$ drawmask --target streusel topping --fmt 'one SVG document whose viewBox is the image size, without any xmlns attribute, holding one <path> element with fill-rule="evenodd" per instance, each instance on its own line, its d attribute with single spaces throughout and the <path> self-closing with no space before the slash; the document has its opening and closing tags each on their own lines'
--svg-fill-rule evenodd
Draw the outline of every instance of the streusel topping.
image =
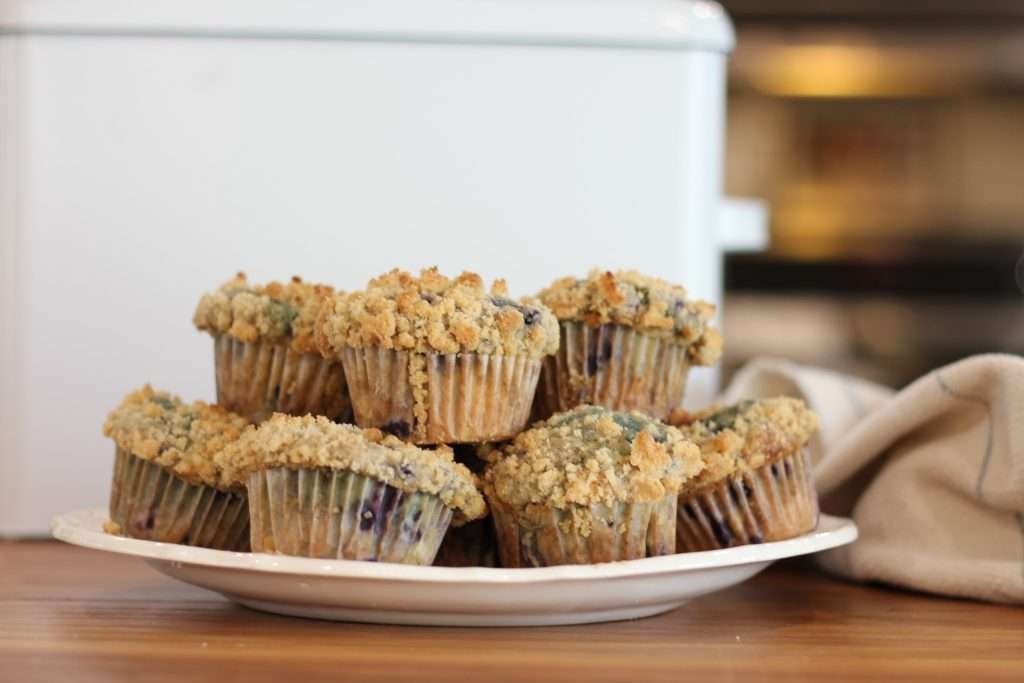
<svg viewBox="0 0 1024 683">
<path fill-rule="evenodd" d="M 701 475 L 686 484 L 684 492 L 694 491 L 733 475 L 750 471 L 794 454 L 804 448 L 819 426 L 818 417 L 802 400 L 786 397 L 742 401 L 730 407 L 714 407 L 695 414 L 678 411 L 672 414 L 667 421 L 678 426 L 681 432 L 699 445 L 707 467 Z"/>
<path fill-rule="evenodd" d="M 465 272 L 453 279 L 443 276 L 436 267 L 422 270 L 418 278 L 397 269 L 371 280 L 366 290 L 333 297 L 321 313 L 317 328 L 317 339 L 320 350 L 327 358 L 338 355 L 342 349 L 367 347 L 447 354 L 465 352 L 504 355 L 526 354 L 535 357 L 552 354 L 557 351 L 559 340 L 558 324 L 551 312 L 538 302 L 525 299 L 518 302 L 509 298 L 505 281 L 496 280 L 488 293 L 479 274 Z"/>
<path fill-rule="evenodd" d="M 219 465 L 217 456 L 227 447 L 238 440 L 249 423 L 244 418 L 216 406 L 199 401 L 187 405 L 178 397 L 146 385 L 142 389 L 128 394 L 120 405 L 110 413 L 103 426 L 104 435 L 112 438 L 118 447 L 138 457 L 158 465 L 192 484 L 203 484 L 225 490 L 239 487 L 241 483 L 228 477 Z"/>
<path fill-rule="evenodd" d="M 558 280 L 539 293 L 538 298 L 562 321 L 579 321 L 591 326 L 606 324 L 616 324 L 672 339 L 687 346 L 691 362 L 697 365 L 710 365 L 717 361 L 722 351 L 722 337 L 710 324 L 715 312 L 715 305 L 701 300 L 688 299 L 686 290 L 681 286 L 631 271 L 605 271 L 594 269 L 584 279 L 566 277 Z"/>
<path fill-rule="evenodd" d="M 374 429 L 361 429 L 352 425 L 335 423 L 322 416 L 293 417 L 277 413 L 269 420 L 249 430 L 235 446 L 225 453 L 225 468 L 231 470 L 234 478 L 243 479 L 251 472 L 275 468 L 348 470 L 377 480 L 407 492 L 422 492 L 438 496 L 445 505 L 455 511 L 458 522 L 484 517 L 486 508 L 471 471 L 454 461 L 451 449 L 443 446 L 435 450 L 421 449 Z"/>
<path fill-rule="evenodd" d="M 677 492 L 684 483 L 701 472 L 703 465 L 699 448 L 677 430 L 638 412 L 617 412 L 598 407 L 585 405 L 560 413 L 522 433 L 505 446 L 481 446 L 481 457 L 489 462 L 484 477 L 485 487 L 504 502 L 513 505 L 545 504 L 564 510 L 575 505 L 612 504 L 617 501 L 634 503 L 656 501 Z"/>
<path fill-rule="evenodd" d="M 239 273 L 215 291 L 202 296 L 193 317 L 195 326 L 214 335 L 225 334 L 245 342 L 254 342 L 259 339 L 289 343 L 294 350 L 300 353 L 316 352 L 313 333 L 315 323 L 321 307 L 326 298 L 334 294 L 334 289 L 327 285 L 306 283 L 296 276 L 286 283 L 273 282 L 262 286 L 249 283 L 244 273 Z"/>
</svg>

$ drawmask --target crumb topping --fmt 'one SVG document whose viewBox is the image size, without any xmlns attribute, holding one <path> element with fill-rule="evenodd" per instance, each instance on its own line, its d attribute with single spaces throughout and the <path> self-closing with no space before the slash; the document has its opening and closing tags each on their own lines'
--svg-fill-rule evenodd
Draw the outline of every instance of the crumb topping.
<svg viewBox="0 0 1024 683">
<path fill-rule="evenodd" d="M 288 342 L 297 353 L 317 352 L 313 333 L 316 320 L 324 300 L 335 292 L 329 285 L 306 283 L 296 276 L 286 283 L 272 282 L 263 286 L 249 284 L 245 274 L 240 272 L 217 290 L 203 295 L 198 304 L 193 317 L 195 326 L 214 335 L 225 334 L 245 342 L 254 342 L 259 339 Z"/>
<path fill-rule="evenodd" d="M 559 342 L 558 322 L 548 309 L 537 301 L 526 299 L 518 301 L 509 298 L 504 280 L 496 280 L 488 293 L 479 274 L 465 272 L 453 279 L 443 276 L 435 267 L 422 270 L 418 277 L 396 269 L 371 280 L 366 290 L 332 297 L 321 313 L 316 330 L 319 349 L 327 357 L 335 356 L 344 348 L 378 348 L 447 354 L 465 352 L 502 355 L 526 354 L 535 357 L 556 353 Z"/>
<path fill-rule="evenodd" d="M 108 417 L 103 426 L 103 434 L 114 440 L 118 447 L 138 457 L 158 465 L 190 483 L 207 485 L 223 490 L 238 488 L 241 483 L 228 477 L 217 461 L 217 456 L 230 444 L 236 441 L 248 425 L 247 419 L 216 406 L 199 401 L 187 405 L 178 397 L 146 386 L 129 394 Z"/>
<path fill-rule="evenodd" d="M 549 307 L 559 320 L 581 321 L 589 325 L 616 324 L 672 339 L 687 346 L 691 362 L 697 365 L 712 365 L 722 354 L 722 338 L 718 331 L 709 324 L 715 313 L 715 305 L 701 300 L 688 299 L 686 290 L 681 286 L 632 271 L 605 271 L 594 269 L 584 279 L 566 277 L 556 281 L 537 295 L 541 302 Z"/>
<path fill-rule="evenodd" d="M 466 467 L 454 461 L 451 449 L 443 446 L 435 450 L 421 449 L 375 429 L 361 429 L 352 425 L 335 423 L 322 416 L 293 417 L 277 413 L 269 420 L 251 429 L 223 456 L 225 467 L 235 479 L 243 479 L 251 472 L 274 468 L 350 470 L 408 492 L 422 492 L 438 496 L 445 505 L 454 510 L 460 522 L 482 517 L 487 513 L 484 501 L 476 486 L 474 477 Z"/>
<path fill-rule="evenodd" d="M 546 421 L 537 423 L 504 446 L 482 446 L 480 456 L 489 463 L 484 475 L 484 484 L 490 494 L 511 505 L 546 504 L 560 509 L 597 504 L 630 503 L 656 501 L 677 492 L 683 484 L 703 469 L 700 450 L 674 427 L 663 424 L 639 412 L 617 412 L 586 405 L 555 415 Z"/>
<path fill-rule="evenodd" d="M 680 431 L 699 445 L 707 466 L 704 472 L 686 485 L 684 493 L 696 490 L 735 474 L 747 472 L 794 454 L 804 448 L 818 428 L 819 422 L 817 415 L 801 400 L 787 397 L 743 401 L 730 407 L 715 407 L 693 414 L 678 410 L 671 415 L 667 421 L 679 427 Z"/>
</svg>

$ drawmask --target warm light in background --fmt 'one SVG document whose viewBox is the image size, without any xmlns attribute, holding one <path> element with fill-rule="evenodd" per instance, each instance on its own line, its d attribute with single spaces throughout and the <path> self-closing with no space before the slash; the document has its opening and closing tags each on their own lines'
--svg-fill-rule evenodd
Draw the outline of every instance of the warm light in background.
<svg viewBox="0 0 1024 683">
<path fill-rule="evenodd" d="M 799 97 L 879 97 L 937 95 L 958 91 L 964 87 L 964 80 L 951 65 L 932 61 L 913 54 L 895 54 L 895 50 L 855 45 L 822 44 L 778 47 L 745 64 L 745 76 L 755 89 L 769 95 Z"/>
</svg>

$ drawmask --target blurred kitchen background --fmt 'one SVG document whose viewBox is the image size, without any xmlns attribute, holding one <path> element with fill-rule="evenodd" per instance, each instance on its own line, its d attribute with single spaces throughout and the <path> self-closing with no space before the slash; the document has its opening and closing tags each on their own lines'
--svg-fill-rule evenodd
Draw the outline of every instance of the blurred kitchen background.
<svg viewBox="0 0 1024 683">
<path fill-rule="evenodd" d="M 727 195 L 764 197 L 771 207 L 772 247 L 768 253 L 729 255 L 726 264 L 727 375 L 752 356 L 767 353 L 845 370 L 898 387 L 941 364 L 981 351 L 1024 352 L 1024 26 L 1024 3 L 998 0 L 893 2 L 849 0 L 724 0 L 737 29 L 737 48 L 730 61 L 725 187 Z"/>
</svg>

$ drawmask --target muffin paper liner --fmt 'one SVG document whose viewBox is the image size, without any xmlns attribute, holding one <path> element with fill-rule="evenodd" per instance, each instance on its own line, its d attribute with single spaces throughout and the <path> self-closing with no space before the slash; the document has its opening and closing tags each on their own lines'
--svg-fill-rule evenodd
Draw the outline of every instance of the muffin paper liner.
<svg viewBox="0 0 1024 683">
<path fill-rule="evenodd" d="M 220 406 L 245 417 L 252 423 L 262 422 L 276 412 L 299 416 L 308 414 L 322 415 L 339 422 L 350 421 L 351 406 L 342 365 L 335 360 L 328 360 L 315 353 L 298 353 L 286 345 L 266 342 L 243 342 L 227 335 L 220 335 L 214 338 L 214 354 L 216 374 L 217 401 Z"/>
<path fill-rule="evenodd" d="M 718 482 L 679 500 L 677 528 L 677 548 L 679 552 L 707 550 L 788 539 L 807 533 L 816 527 L 819 513 L 817 496 L 813 484 L 809 454 L 805 449 L 798 453 L 762 466 L 751 472 Z"/>
<path fill-rule="evenodd" d="M 637 559 L 675 552 L 676 497 L 671 495 L 658 502 L 632 503 L 618 503 L 611 505 L 574 506 L 566 510 L 535 504 L 519 508 L 511 506 L 489 493 L 488 501 L 494 522 L 500 562 L 503 567 L 537 567 L 571 564 L 585 564 Z M 573 519 L 582 516 L 590 518 L 591 532 L 585 536 L 574 531 Z"/>
<path fill-rule="evenodd" d="M 462 354 L 425 354 L 374 348 L 345 348 L 341 355 L 351 396 L 355 421 L 361 427 L 376 427 L 416 444 L 443 444 L 492 441 L 510 438 L 521 431 L 527 424 L 540 371 L 540 360 L 523 355 L 504 356 L 468 353 Z"/>
<path fill-rule="evenodd" d="M 159 466 L 118 448 L 116 452 L 109 510 L 111 521 L 117 525 L 119 534 L 139 539 L 235 551 L 249 551 L 249 514 L 245 491 L 221 491 L 212 487 L 188 483 Z"/>
<path fill-rule="evenodd" d="M 607 324 L 594 327 L 580 322 L 564 321 L 560 323 L 561 333 L 560 347 L 555 355 L 545 357 L 534 405 L 534 419 L 543 419 L 581 404 L 599 405 L 614 410 L 639 410 L 662 420 L 682 404 L 690 365 L 686 346 L 671 340 L 643 333 L 621 325 Z"/>
<path fill-rule="evenodd" d="M 454 513 L 436 496 L 421 492 L 409 493 L 369 477 L 346 471 L 275 468 L 249 475 L 251 538 L 253 551 L 319 558 L 361 560 L 426 565 L 432 563 Z"/>
<path fill-rule="evenodd" d="M 493 525 L 490 519 L 485 518 L 467 523 L 460 527 L 451 527 L 445 536 L 434 562 L 435 566 L 466 567 L 498 567 L 497 549 Z"/>
</svg>

